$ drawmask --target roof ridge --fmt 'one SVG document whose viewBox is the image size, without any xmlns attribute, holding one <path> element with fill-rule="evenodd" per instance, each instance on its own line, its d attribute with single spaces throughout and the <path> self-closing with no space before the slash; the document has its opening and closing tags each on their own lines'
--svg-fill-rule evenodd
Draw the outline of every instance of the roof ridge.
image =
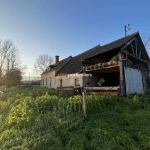
<svg viewBox="0 0 150 150">
<path fill-rule="evenodd" d="M 109 43 L 102 45 L 101 47 L 105 46 L 117 41 L 125 38 L 125 37 L 121 37 L 123 38 L 120 38 Z M 139 34 L 139 31 L 135 32 L 126 36 L 126 39 L 127 38 L 134 35 Z"/>
<path fill-rule="evenodd" d="M 125 42 L 124 37 L 123 37 L 119 39 L 107 44 L 102 46 L 98 45 L 95 46 L 75 56 L 64 66 L 63 66 L 59 72 L 63 72 L 72 73 L 80 72 L 81 68 L 81 60 L 84 59 L 90 58 L 112 50 L 117 49 L 118 52 L 119 50 L 118 48 L 122 46 Z M 139 32 L 134 32 L 136 33 L 133 33 L 127 36 L 127 41 L 128 41 L 134 37 L 138 35 Z"/>
<path fill-rule="evenodd" d="M 63 59 L 56 63 L 54 63 L 48 66 L 51 66 L 56 65 L 56 64 L 61 62 L 70 57 L 73 57 L 71 55 Z"/>
</svg>

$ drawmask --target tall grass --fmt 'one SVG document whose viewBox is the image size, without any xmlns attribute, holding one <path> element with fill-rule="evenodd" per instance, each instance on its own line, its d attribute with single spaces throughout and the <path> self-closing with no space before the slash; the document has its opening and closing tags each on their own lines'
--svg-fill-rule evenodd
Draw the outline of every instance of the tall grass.
<svg viewBox="0 0 150 150">
<path fill-rule="evenodd" d="M 32 150 L 36 149 L 50 150 L 56 149 L 63 150 L 111 150 L 129 149 L 133 150 L 150 149 L 150 105 L 150 97 L 141 95 L 131 95 L 127 97 L 114 97 L 107 95 L 98 96 L 94 95 L 87 95 L 87 119 L 82 118 L 82 96 L 76 96 L 68 98 L 47 93 L 43 95 L 37 93 L 36 98 L 31 95 L 19 94 L 5 101 L 0 101 L 0 108 L 1 113 L 0 118 L 0 150 L 6 149 L 12 150 L 21 149 Z"/>
</svg>

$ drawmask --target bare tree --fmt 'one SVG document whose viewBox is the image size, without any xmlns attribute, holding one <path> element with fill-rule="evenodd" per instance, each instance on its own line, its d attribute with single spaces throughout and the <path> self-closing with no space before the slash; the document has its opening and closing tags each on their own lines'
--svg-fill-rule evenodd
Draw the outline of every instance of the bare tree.
<svg viewBox="0 0 150 150">
<path fill-rule="evenodd" d="M 147 52 L 150 48 L 150 33 L 149 35 L 147 34 L 143 34 L 142 36 L 142 40 L 144 45 L 147 50 Z M 149 51 L 149 53 L 150 53 L 150 52 Z"/>
<path fill-rule="evenodd" d="M 6 40 L 4 41 L 0 40 L 0 78 L 2 79 L 4 76 L 5 80 L 5 81 L 8 86 L 10 85 L 10 81 L 12 76 L 11 77 L 12 73 L 12 70 L 18 70 L 19 74 L 21 74 L 26 67 L 24 66 L 22 66 L 22 64 L 19 53 L 18 49 L 14 46 L 14 43 L 10 40 Z M 15 78 L 14 73 L 13 74 L 13 78 Z M 19 81 L 22 78 L 18 78 Z"/>
<path fill-rule="evenodd" d="M 34 65 L 34 71 L 39 75 L 45 71 L 47 67 L 51 65 L 53 63 L 54 59 L 50 56 L 47 54 L 41 54 L 41 56 L 40 54 L 36 60 L 35 64 Z"/>
<path fill-rule="evenodd" d="M 3 74 L 3 70 L 4 68 L 3 67 L 6 59 L 6 55 L 8 50 L 5 46 L 5 45 L 1 39 L 0 40 L 0 78 L 2 78 Z"/>
</svg>

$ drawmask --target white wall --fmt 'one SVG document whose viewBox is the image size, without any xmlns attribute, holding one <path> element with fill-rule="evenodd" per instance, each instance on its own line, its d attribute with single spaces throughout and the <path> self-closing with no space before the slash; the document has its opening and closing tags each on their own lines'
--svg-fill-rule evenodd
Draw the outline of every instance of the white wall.
<svg viewBox="0 0 150 150">
<path fill-rule="evenodd" d="M 62 80 L 62 87 L 69 86 L 75 86 L 75 79 L 79 79 L 80 85 L 81 87 L 82 85 L 82 75 L 80 74 L 71 74 L 73 75 L 63 76 L 57 76 L 56 79 L 56 87 L 60 87 L 60 82 L 59 82 L 61 78 Z"/>
<path fill-rule="evenodd" d="M 55 71 L 53 71 L 55 70 L 48 72 L 41 75 L 41 86 L 46 86 L 46 87 L 51 88 L 56 88 L 56 82 Z M 43 84 L 43 78 L 44 80 L 44 85 Z M 51 80 L 51 85 L 50 82 L 50 78 Z M 47 79 L 47 83 L 46 85 L 46 81 Z"/>
<path fill-rule="evenodd" d="M 90 86 L 97 86 L 98 83 L 101 78 L 98 74 L 96 75 L 88 76 L 84 75 L 86 76 L 83 76 L 83 85 L 87 87 Z"/>
<path fill-rule="evenodd" d="M 70 74 L 67 76 L 56 76 L 55 78 L 55 71 L 51 71 L 46 73 L 41 75 L 41 86 L 48 86 L 46 87 L 51 88 L 55 88 L 60 87 L 60 79 L 62 79 L 62 87 L 71 86 L 76 86 L 75 84 L 75 80 L 78 79 L 79 79 L 80 87 L 85 86 L 93 86 L 97 84 L 100 79 L 101 78 L 97 75 L 98 76 L 92 76 L 85 74 Z M 51 79 L 51 86 L 50 83 L 50 77 Z M 43 78 L 44 80 L 44 85 L 43 84 Z M 47 80 L 47 85 L 46 82 L 46 78 Z"/>
</svg>

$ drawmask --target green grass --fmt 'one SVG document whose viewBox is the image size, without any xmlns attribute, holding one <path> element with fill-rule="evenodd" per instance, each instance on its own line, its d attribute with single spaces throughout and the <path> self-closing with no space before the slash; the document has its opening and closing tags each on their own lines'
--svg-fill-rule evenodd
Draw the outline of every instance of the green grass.
<svg viewBox="0 0 150 150">
<path fill-rule="evenodd" d="M 30 150 L 78 150 L 149 150 L 150 148 L 150 96 L 136 95 L 131 95 L 127 97 L 114 97 L 107 95 L 100 96 L 90 95 L 87 96 L 87 118 L 84 119 L 81 112 L 82 96 L 69 97 L 71 98 L 57 96 L 53 94 L 49 95 L 48 93 L 44 94 L 40 93 L 33 97 L 33 94 L 25 95 L 26 91 L 21 90 L 23 94 L 19 94 L 4 101 L 0 101 L 0 150 L 23 150 L 21 149 Z M 33 89 L 27 89 L 30 91 Z"/>
</svg>

